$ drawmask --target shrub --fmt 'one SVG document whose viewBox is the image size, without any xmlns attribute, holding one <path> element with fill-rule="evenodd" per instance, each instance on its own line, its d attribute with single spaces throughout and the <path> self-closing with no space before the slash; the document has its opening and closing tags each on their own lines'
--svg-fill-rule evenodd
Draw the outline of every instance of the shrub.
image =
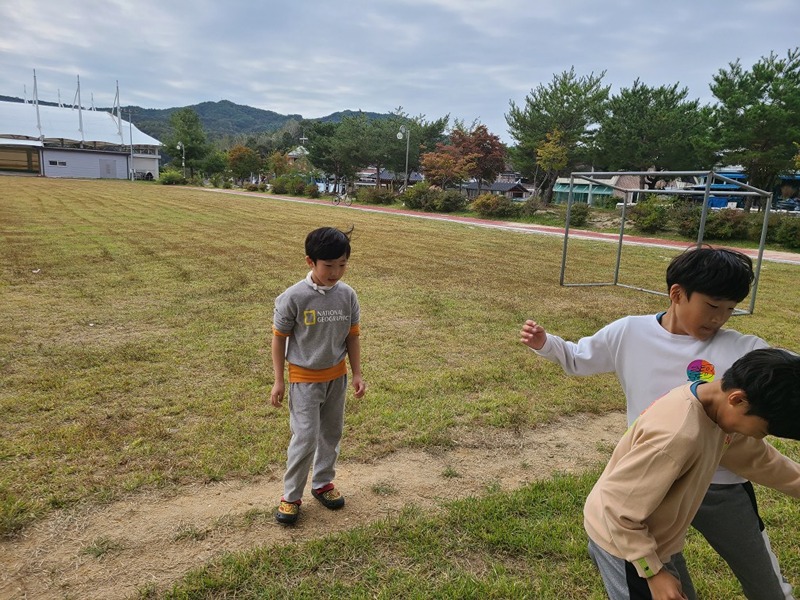
<svg viewBox="0 0 800 600">
<path fill-rule="evenodd" d="M 310 183 L 305 186 L 305 195 L 311 198 L 319 198 L 320 194 L 319 188 L 316 183 Z"/>
<path fill-rule="evenodd" d="M 259 182 L 258 187 L 258 191 L 262 192 L 266 192 L 268 188 L 268 187 L 267 183 L 262 181 L 263 182 Z"/>
<path fill-rule="evenodd" d="M 246 183 L 244 187 L 246 191 L 250 191 L 253 192 L 258 191 L 258 184 L 252 183 Z"/>
<path fill-rule="evenodd" d="M 800 248 L 800 217 L 785 217 L 780 219 L 775 236 L 777 242 L 788 248 Z"/>
<path fill-rule="evenodd" d="M 232 189 L 232 182 L 230 179 L 226 178 L 223 183 L 222 186 L 223 189 Z"/>
<path fill-rule="evenodd" d="M 416 210 L 431 211 L 435 210 L 436 198 L 436 190 L 432 189 L 430 183 L 426 181 L 421 181 L 409 187 L 400 195 L 400 199 L 406 207 Z"/>
<path fill-rule="evenodd" d="M 442 191 L 440 190 L 435 190 L 435 210 L 446 213 L 461 211 L 465 209 L 467 204 L 467 200 L 464 194 L 455 190 Z"/>
<path fill-rule="evenodd" d="M 718 211 L 709 212 L 705 227 L 704 238 L 715 240 L 742 240 L 747 239 L 748 233 L 748 221 L 746 213 L 731 209 L 723 209 Z"/>
<path fill-rule="evenodd" d="M 301 178 L 297 177 L 290 177 L 287 183 L 287 187 L 290 194 L 297 196 L 305 195 L 306 191 L 306 184 Z"/>
<path fill-rule="evenodd" d="M 619 198 L 612 195 L 609 196 L 605 195 L 600 196 L 593 196 L 592 201 L 593 202 L 592 206 L 597 208 L 606 209 L 615 209 Z"/>
<path fill-rule="evenodd" d="M 409 187 L 399 196 L 399 200 L 407 207 L 416 210 L 446 212 L 453 212 L 463 210 L 466 208 L 467 201 L 465 196 L 456 190 L 445 191 L 433 186 L 428 181 L 421 181 Z"/>
<path fill-rule="evenodd" d="M 629 217 L 636 228 L 643 232 L 652 233 L 666 229 L 669 219 L 669 206 L 662 200 L 654 195 L 648 195 L 634 206 L 630 210 Z"/>
<path fill-rule="evenodd" d="M 165 170 L 160 173 L 158 181 L 164 185 L 186 185 L 187 181 L 180 172 L 172 170 Z"/>
<path fill-rule="evenodd" d="M 393 204 L 395 200 L 394 194 L 389 190 L 385 188 L 369 187 L 363 187 L 357 193 L 357 201 L 369 204 L 375 204 L 386 205 Z"/>
<path fill-rule="evenodd" d="M 272 189 L 273 193 L 278 194 L 286 194 L 288 190 L 287 181 L 285 177 L 277 177 L 272 183 Z"/>
<path fill-rule="evenodd" d="M 698 236 L 700 219 L 702 212 L 702 207 L 691 201 L 678 200 L 668 210 L 669 219 L 672 223 L 676 230 L 681 236 L 692 239 Z"/>
<path fill-rule="evenodd" d="M 760 242 L 763 225 L 763 213 L 748 213 L 747 236 L 748 241 Z M 776 243 L 777 231 L 783 217 L 779 213 L 771 212 L 768 218 L 768 226 L 766 238 L 766 242 L 771 243 Z"/>
<path fill-rule="evenodd" d="M 478 196 L 470 205 L 470 209 L 476 212 L 481 216 L 486 217 L 514 217 L 519 215 L 521 211 L 521 207 L 506 196 L 487 193 Z"/>
<path fill-rule="evenodd" d="M 521 210 L 522 216 L 530 217 L 536 214 L 542 207 L 542 202 L 540 197 L 532 195 L 523 203 Z"/>
<path fill-rule="evenodd" d="M 289 194 L 297 196 L 305 195 L 306 191 L 306 184 L 304 179 L 296 175 L 283 175 L 272 180 L 272 191 L 277 194 Z"/>
<path fill-rule="evenodd" d="M 588 204 L 583 202 L 574 202 L 571 207 L 569 221 L 570 226 L 579 227 L 585 225 L 588 221 L 590 213 L 590 208 Z"/>
<path fill-rule="evenodd" d="M 213 174 L 210 178 L 211 185 L 215 188 L 219 188 L 222 184 L 222 176 L 219 174 Z"/>
</svg>

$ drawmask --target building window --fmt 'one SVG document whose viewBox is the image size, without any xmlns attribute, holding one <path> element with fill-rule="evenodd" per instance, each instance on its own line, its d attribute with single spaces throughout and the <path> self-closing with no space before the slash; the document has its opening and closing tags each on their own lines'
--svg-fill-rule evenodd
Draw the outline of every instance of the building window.
<svg viewBox="0 0 800 600">
<path fill-rule="evenodd" d="M 63 161 L 49 160 L 49 165 L 52 166 L 66 167 L 67 165 L 66 161 Z"/>
</svg>

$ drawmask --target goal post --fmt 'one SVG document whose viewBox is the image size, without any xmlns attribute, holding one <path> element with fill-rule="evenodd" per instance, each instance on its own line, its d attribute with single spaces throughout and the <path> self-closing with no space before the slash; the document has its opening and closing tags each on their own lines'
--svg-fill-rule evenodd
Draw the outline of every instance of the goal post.
<svg viewBox="0 0 800 600">
<path fill-rule="evenodd" d="M 703 201 L 696 246 L 700 247 L 704 242 L 705 227 L 710 208 L 709 198 L 719 196 L 739 198 L 764 198 L 763 220 L 757 257 L 754 272 L 754 279 L 750 292 L 750 301 L 747 309 L 736 309 L 735 314 L 752 314 L 754 310 L 767 234 L 771 201 L 771 193 L 713 171 L 651 171 L 571 172 L 570 179 L 565 224 L 560 280 L 560 285 L 565 287 L 584 286 L 619 286 L 658 295 L 667 296 L 664 292 L 626 284 L 620 281 L 620 270 L 625 233 L 626 212 L 632 201 L 634 194 L 654 194 L 666 196 L 702 196 Z M 615 266 L 612 280 L 608 282 L 566 282 L 565 277 L 567 262 L 571 212 L 574 201 L 575 179 L 595 185 L 609 187 L 622 193 L 621 221 L 618 235 Z M 609 182 L 609 179 L 623 176 L 654 177 L 673 179 L 681 177 L 705 177 L 704 189 L 688 189 L 668 188 L 655 190 L 621 186 Z M 736 185 L 737 189 L 714 190 L 712 185 L 717 182 Z"/>
</svg>

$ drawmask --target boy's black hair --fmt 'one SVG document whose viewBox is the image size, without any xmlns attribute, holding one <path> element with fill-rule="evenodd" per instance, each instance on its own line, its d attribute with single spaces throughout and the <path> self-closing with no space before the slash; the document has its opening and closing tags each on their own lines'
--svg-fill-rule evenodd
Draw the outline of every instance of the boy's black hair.
<svg viewBox="0 0 800 600">
<path fill-rule="evenodd" d="M 672 285 L 677 284 L 683 288 L 688 298 L 696 291 L 714 298 L 740 302 L 748 295 L 754 276 L 752 261 L 748 256 L 738 251 L 720 248 L 700 247 L 687 250 L 673 259 L 666 270 L 667 291 L 671 289 Z"/>
<path fill-rule="evenodd" d="M 750 406 L 746 414 L 758 416 L 767 420 L 769 434 L 780 437 L 800 440 L 800 356 L 789 351 L 775 348 L 753 350 L 737 360 L 722 376 L 722 390 L 740 389 L 745 393 Z"/>
<path fill-rule="evenodd" d="M 351 252 L 350 240 L 353 228 L 345 232 L 333 227 L 323 227 L 314 230 L 309 233 L 305 240 L 305 254 L 315 263 L 319 260 L 330 260 L 337 259 L 343 256 L 349 259 Z"/>
</svg>

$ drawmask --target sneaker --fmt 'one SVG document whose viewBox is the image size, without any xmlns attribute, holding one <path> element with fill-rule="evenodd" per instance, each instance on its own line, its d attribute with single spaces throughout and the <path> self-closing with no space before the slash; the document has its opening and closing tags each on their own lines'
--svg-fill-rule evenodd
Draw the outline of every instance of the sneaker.
<svg viewBox="0 0 800 600">
<path fill-rule="evenodd" d="M 294 524 L 298 519 L 300 510 L 300 506 L 299 502 L 288 502 L 282 499 L 275 514 L 276 521 L 283 524 Z"/>
<path fill-rule="evenodd" d="M 329 484 L 317 490 L 311 489 L 312 496 L 322 503 L 327 508 L 333 510 L 341 508 L 345 505 L 345 500 L 339 491 L 334 488 L 333 484 Z"/>
</svg>

